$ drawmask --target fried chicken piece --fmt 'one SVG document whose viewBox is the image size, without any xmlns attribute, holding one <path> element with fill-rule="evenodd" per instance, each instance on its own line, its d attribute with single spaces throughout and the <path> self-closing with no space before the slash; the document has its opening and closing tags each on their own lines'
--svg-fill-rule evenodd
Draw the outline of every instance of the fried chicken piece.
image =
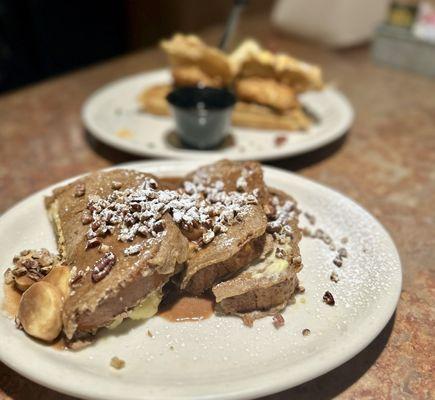
<svg viewBox="0 0 435 400">
<path fill-rule="evenodd" d="M 206 45 L 199 37 L 192 35 L 175 34 L 172 38 L 161 42 L 161 47 L 168 56 L 169 61 L 171 68 L 191 66 L 196 67 L 205 74 L 213 79 L 218 76 L 221 81 L 223 86 L 229 85 L 232 81 L 234 77 L 234 72 L 226 54 L 217 48 Z"/>
<path fill-rule="evenodd" d="M 193 65 L 180 66 L 172 68 L 172 75 L 174 80 L 175 86 L 203 86 L 214 87 L 219 88 L 223 86 L 222 79 L 218 76 L 211 77 L 203 71 L 198 67 Z"/>
<path fill-rule="evenodd" d="M 288 86 L 271 79 L 255 77 L 240 79 L 235 84 L 235 89 L 237 97 L 241 100 L 268 106 L 279 111 L 284 111 L 292 108 L 297 107 L 298 103 L 294 91 Z"/>
<path fill-rule="evenodd" d="M 300 93 L 309 90 L 320 90 L 324 86 L 321 69 L 317 65 L 306 63 L 285 53 L 273 53 L 267 50 L 261 48 L 259 44 L 252 40 L 247 40 L 240 45 L 229 57 L 232 68 L 238 76 L 243 78 L 254 77 L 271 78 L 283 83 L 293 88 L 296 92 Z"/>
</svg>

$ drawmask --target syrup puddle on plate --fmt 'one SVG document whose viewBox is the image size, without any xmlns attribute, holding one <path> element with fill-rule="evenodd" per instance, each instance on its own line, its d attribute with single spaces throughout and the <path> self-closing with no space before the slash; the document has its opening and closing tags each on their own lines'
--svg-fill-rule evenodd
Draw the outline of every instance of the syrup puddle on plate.
<svg viewBox="0 0 435 400">
<path fill-rule="evenodd" d="M 21 292 L 14 288 L 13 284 L 9 285 L 5 284 L 3 285 L 4 295 L 4 301 L 2 307 L 6 314 L 13 318 L 15 318 L 18 312 L 19 305 L 21 297 Z"/>
<path fill-rule="evenodd" d="M 173 322 L 200 321 L 208 318 L 213 314 L 214 308 L 214 302 L 212 298 L 204 296 L 202 297 L 180 296 L 165 302 L 160 307 L 158 315 L 167 320 Z"/>
</svg>

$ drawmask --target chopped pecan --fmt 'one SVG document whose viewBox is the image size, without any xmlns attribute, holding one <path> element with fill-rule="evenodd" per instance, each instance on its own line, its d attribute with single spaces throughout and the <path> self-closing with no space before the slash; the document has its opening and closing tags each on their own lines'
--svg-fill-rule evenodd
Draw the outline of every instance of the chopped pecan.
<svg viewBox="0 0 435 400">
<path fill-rule="evenodd" d="M 341 258 L 347 258 L 348 256 L 348 254 L 346 248 L 340 248 L 338 251 L 338 256 Z"/>
<path fill-rule="evenodd" d="M 153 229 L 156 233 L 161 232 L 165 229 L 165 221 L 163 220 L 159 220 L 153 225 Z"/>
<path fill-rule="evenodd" d="M 115 254 L 108 252 L 103 255 L 103 257 L 96 262 L 92 270 L 92 274 L 91 276 L 94 283 L 98 282 L 107 276 L 110 271 L 116 263 L 117 260 Z"/>
<path fill-rule="evenodd" d="M 285 250 L 281 248 L 276 247 L 275 256 L 278 258 L 284 259 L 287 254 Z"/>
<path fill-rule="evenodd" d="M 119 181 L 112 181 L 111 186 L 111 188 L 115 190 L 119 190 L 122 186 L 122 183 Z"/>
<path fill-rule="evenodd" d="M 33 259 L 26 259 L 21 262 L 21 264 L 28 270 L 36 270 L 40 267 L 39 262 Z"/>
<path fill-rule="evenodd" d="M 326 291 L 323 296 L 323 301 L 327 304 L 331 306 L 334 306 L 335 304 L 335 300 L 332 294 L 328 291 Z"/>
<path fill-rule="evenodd" d="M 333 261 L 333 262 L 337 267 L 341 267 L 343 263 L 342 259 L 338 257 L 336 257 Z"/>
<path fill-rule="evenodd" d="M 101 244 L 101 242 L 99 238 L 92 238 L 86 242 L 85 250 L 86 250 L 97 247 Z"/>
<path fill-rule="evenodd" d="M 338 274 L 336 272 L 332 272 L 330 276 L 330 280 L 336 283 L 339 281 Z"/>
<path fill-rule="evenodd" d="M 82 212 L 81 221 L 83 225 L 87 225 L 91 223 L 93 219 L 92 216 L 91 212 L 87 209 L 86 209 Z"/>
<path fill-rule="evenodd" d="M 85 192 L 85 185 L 84 183 L 80 183 L 76 185 L 74 191 L 74 197 L 80 197 L 84 196 Z"/>
<path fill-rule="evenodd" d="M 283 318 L 282 314 L 275 314 L 273 317 L 273 325 L 274 325 L 276 329 L 278 329 L 283 326 L 284 326 L 285 322 L 284 318 Z"/>
<path fill-rule="evenodd" d="M 5 285 L 6 284 L 8 285 L 13 283 L 15 279 L 11 269 L 9 268 L 5 271 L 4 276 Z"/>
</svg>

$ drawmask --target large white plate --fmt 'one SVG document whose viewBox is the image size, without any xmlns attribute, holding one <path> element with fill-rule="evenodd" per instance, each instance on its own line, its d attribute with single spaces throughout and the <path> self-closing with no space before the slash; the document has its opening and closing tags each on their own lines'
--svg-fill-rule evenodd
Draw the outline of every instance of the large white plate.
<svg viewBox="0 0 435 400">
<path fill-rule="evenodd" d="M 234 144 L 223 149 L 210 151 L 201 151 L 184 149 L 172 144 L 168 138 L 174 130 L 173 118 L 150 115 L 141 111 L 137 99 L 144 88 L 160 83 L 166 83 L 170 81 L 169 71 L 160 70 L 128 77 L 109 84 L 98 90 L 87 100 L 82 109 L 82 119 L 89 132 L 103 142 L 121 150 L 142 156 L 191 160 L 196 159 L 207 160 L 220 158 L 265 160 L 286 157 L 307 152 L 331 142 L 343 135 L 350 127 L 353 120 L 353 110 L 346 98 L 336 89 L 329 87 L 317 92 L 307 92 L 301 96 L 301 103 L 319 120 L 306 132 L 282 132 L 234 127 L 232 131 Z M 285 141 L 280 141 L 280 145 L 276 144 L 277 137 L 286 137 Z M 120 131 L 128 131 L 127 137 L 119 136 Z"/>
<path fill-rule="evenodd" d="M 337 241 L 347 236 L 349 257 L 340 270 L 332 264 L 333 254 L 320 241 L 303 238 L 301 246 L 304 265 L 300 278 L 307 291 L 284 311 L 285 326 L 276 331 L 270 317 L 257 321 L 253 328 L 244 327 L 239 318 L 214 316 L 202 322 L 170 323 L 159 317 L 140 323 L 125 324 L 90 347 L 78 352 L 58 351 L 31 340 L 14 327 L 13 320 L 0 314 L 0 357 L 2 361 L 23 375 L 43 385 L 75 396 L 98 399 L 239 399 L 260 396 L 285 389 L 319 376 L 348 360 L 370 343 L 387 323 L 395 309 L 401 288 L 401 266 L 397 251 L 389 235 L 373 217 L 351 200 L 332 190 L 296 175 L 264 166 L 266 183 L 290 193 L 296 198 L 303 209 L 317 215 L 317 225 L 326 231 Z M 55 250 L 55 241 L 43 207 L 43 196 L 51 192 L 50 187 L 26 199 L 0 217 L 0 265 L 4 268 L 11 264 L 11 258 L 22 249 L 44 247 Z M 193 162 L 154 162 L 129 164 L 135 168 L 164 176 L 182 174 L 196 167 Z M 109 363 L 112 356 L 118 356 L 126 361 L 126 367 L 120 371 L 111 370 Z M 335 297 L 336 304 L 333 308 L 321 302 L 324 291 L 329 289 Z M 328 277 L 334 268 L 341 278 L 338 283 L 331 282 Z M 301 333 L 304 328 L 311 329 L 311 336 L 304 337 Z M 154 335 L 154 339 L 147 336 L 148 328 Z M 0 302 L 4 296 L 1 290 Z"/>
</svg>

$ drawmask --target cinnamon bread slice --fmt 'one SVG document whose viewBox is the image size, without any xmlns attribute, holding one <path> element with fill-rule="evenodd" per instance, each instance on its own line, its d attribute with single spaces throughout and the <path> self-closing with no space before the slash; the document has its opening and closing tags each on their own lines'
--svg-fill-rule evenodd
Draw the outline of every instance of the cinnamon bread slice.
<svg viewBox="0 0 435 400">
<path fill-rule="evenodd" d="M 142 315 L 148 317 L 157 310 L 162 286 L 179 270 L 181 265 L 187 258 L 188 242 L 170 216 L 164 209 L 164 202 L 157 200 L 159 180 L 148 174 L 126 170 L 113 170 L 92 173 L 70 184 L 55 190 L 52 195 L 46 199 L 46 206 L 57 236 L 59 250 L 64 260 L 71 268 L 71 292 L 64 305 L 63 316 L 64 332 L 68 339 L 95 332 L 99 328 L 113 324 L 128 316 L 138 317 L 138 306 L 149 307 Z"/>
<path fill-rule="evenodd" d="M 291 301 L 298 284 L 297 273 L 302 267 L 298 243 L 302 237 L 298 225 L 298 211 L 294 199 L 282 192 L 275 190 L 271 190 L 271 205 L 274 209 L 269 218 L 267 239 L 263 254 L 246 268 L 232 278 L 214 286 L 212 290 L 216 298 L 217 310 L 225 314 L 231 314 L 241 316 L 247 325 L 252 325 L 253 321 L 266 315 L 274 314 L 283 309 Z"/>
<path fill-rule="evenodd" d="M 221 280 L 239 271 L 260 255 L 264 245 L 264 236 L 267 220 L 264 209 L 268 194 L 264 184 L 262 170 L 260 164 L 253 162 L 237 162 L 224 160 L 200 168 L 187 176 L 184 183 L 184 191 L 199 193 L 210 205 L 210 220 L 200 224 L 186 226 L 183 232 L 191 241 L 191 245 L 181 285 L 182 289 L 194 295 L 199 295 Z"/>
</svg>

